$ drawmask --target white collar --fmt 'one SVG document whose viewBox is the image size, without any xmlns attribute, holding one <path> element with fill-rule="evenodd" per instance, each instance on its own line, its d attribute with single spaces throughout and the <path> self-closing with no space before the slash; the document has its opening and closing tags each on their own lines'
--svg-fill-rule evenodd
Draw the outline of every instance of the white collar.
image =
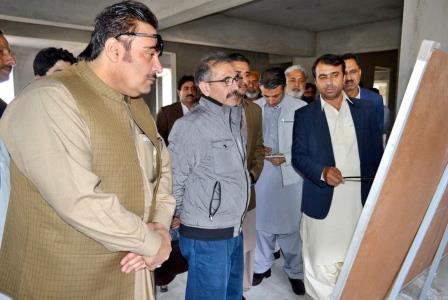
<svg viewBox="0 0 448 300">
<path fill-rule="evenodd" d="M 320 94 L 321 108 L 323 112 L 325 106 L 330 104 L 325 101 L 322 97 Z M 344 100 L 345 100 L 351 103 L 352 105 L 353 103 L 353 101 L 348 97 L 344 91 L 342 91 L 343 99 Z"/>
<path fill-rule="evenodd" d="M 183 115 L 185 115 L 189 113 L 190 111 L 186 105 L 181 102 L 182 109 Z"/>
<path fill-rule="evenodd" d="M 361 99 L 361 94 L 360 96 L 361 92 L 361 88 L 358 84 L 358 93 L 355 98 L 360 99 Z"/>
</svg>

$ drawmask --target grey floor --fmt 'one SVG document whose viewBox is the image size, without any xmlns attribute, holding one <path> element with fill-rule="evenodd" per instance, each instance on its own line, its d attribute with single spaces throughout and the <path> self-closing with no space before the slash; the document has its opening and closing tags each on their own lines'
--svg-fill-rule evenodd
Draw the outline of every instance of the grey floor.
<svg viewBox="0 0 448 300">
<path fill-rule="evenodd" d="M 271 277 L 263 280 L 261 284 L 251 288 L 251 290 L 243 294 L 247 300 L 263 299 L 286 300 L 295 299 L 305 299 L 305 297 L 295 295 L 292 291 L 287 276 L 282 269 L 283 263 L 283 259 L 281 258 L 275 261 L 275 263 L 271 269 L 272 273 Z M 185 298 L 186 274 L 188 273 L 184 273 L 177 276 L 168 286 L 168 292 L 164 293 L 160 293 L 159 288 L 157 291 L 157 300 L 178 300 Z"/>
<path fill-rule="evenodd" d="M 282 271 L 283 259 L 281 258 L 277 260 L 272 268 L 272 276 L 266 279 L 259 285 L 253 288 L 243 295 L 249 300 L 257 300 L 261 299 L 266 300 L 273 300 L 306 299 L 306 297 L 295 295 L 291 289 L 286 274 Z M 429 300 L 448 300 L 448 256 L 443 259 L 438 271 L 431 290 L 427 298 Z M 157 291 L 157 300 L 179 300 L 185 298 L 186 274 L 188 273 L 183 273 L 175 278 L 168 288 L 168 292 L 160 293 L 159 288 Z M 399 297 L 399 300 L 406 300 L 417 299 L 424 281 L 425 273 L 420 277 L 415 280 L 403 290 Z"/>
<path fill-rule="evenodd" d="M 448 300 L 448 256 L 445 256 L 442 260 L 432 285 L 431 289 L 428 293 L 425 299 L 428 300 Z M 418 299 L 426 278 L 427 276 L 427 271 L 419 276 L 404 288 L 398 298 L 398 300 L 405 300 Z"/>
</svg>

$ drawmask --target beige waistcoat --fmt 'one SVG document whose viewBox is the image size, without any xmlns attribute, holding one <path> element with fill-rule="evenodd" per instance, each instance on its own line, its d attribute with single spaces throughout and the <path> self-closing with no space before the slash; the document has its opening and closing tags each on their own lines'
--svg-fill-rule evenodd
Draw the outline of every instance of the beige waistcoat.
<svg viewBox="0 0 448 300">
<path fill-rule="evenodd" d="M 134 299 L 134 277 L 120 272 L 119 262 L 126 253 L 109 251 L 100 244 L 66 224 L 55 212 L 34 186 L 11 161 L 11 193 L 3 243 L 0 253 L 0 288 L 15 299 Z M 98 188 L 102 191 L 116 194 L 125 208 L 139 216 L 143 216 L 144 205 L 143 180 L 132 132 L 129 122 L 129 108 L 134 120 L 157 148 L 157 163 L 156 174 L 160 178 L 160 143 L 157 138 L 155 124 L 148 116 L 149 111 L 142 99 L 131 99 L 127 102 L 106 98 L 89 85 L 81 67 L 76 67 L 56 78 L 64 84 L 72 94 L 84 119 L 88 125 L 91 135 L 93 172 L 102 179 Z M 159 180 L 156 180 L 154 195 L 155 196 Z"/>
</svg>

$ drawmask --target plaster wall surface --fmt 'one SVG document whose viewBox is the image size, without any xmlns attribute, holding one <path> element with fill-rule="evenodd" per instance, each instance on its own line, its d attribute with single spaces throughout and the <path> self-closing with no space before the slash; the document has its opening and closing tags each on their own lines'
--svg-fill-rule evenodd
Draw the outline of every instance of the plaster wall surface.
<svg viewBox="0 0 448 300">
<path fill-rule="evenodd" d="M 394 19 L 394 20 L 358 25 L 341 29 L 318 32 L 316 43 L 316 57 L 326 53 L 342 54 L 347 52 L 358 53 L 373 52 L 400 49 L 401 19 Z"/>
<path fill-rule="evenodd" d="M 444 0 L 404 0 L 403 22 L 401 38 L 400 58 L 399 67 L 398 87 L 397 100 L 397 112 L 400 105 L 413 69 L 423 39 L 436 41 L 440 43 L 442 51 L 448 51 L 448 36 L 447 32 L 448 24 L 448 1 Z"/>
</svg>

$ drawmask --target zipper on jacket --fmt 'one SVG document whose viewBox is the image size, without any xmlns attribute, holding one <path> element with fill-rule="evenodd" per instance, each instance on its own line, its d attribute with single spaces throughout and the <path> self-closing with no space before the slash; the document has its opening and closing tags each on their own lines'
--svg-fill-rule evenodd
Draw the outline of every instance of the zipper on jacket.
<svg viewBox="0 0 448 300">
<path fill-rule="evenodd" d="M 243 145 L 241 145 L 241 151 L 237 151 L 239 152 L 242 159 L 242 164 L 245 177 L 246 185 L 246 196 L 245 209 L 240 219 L 239 232 L 241 232 L 242 228 L 243 221 L 248 209 L 248 203 L 249 199 L 250 187 L 247 176 L 248 171 L 245 165 L 246 153 L 244 152 Z M 230 109 L 229 116 L 229 120 L 228 120 L 231 133 L 233 139 L 235 140 L 232 133 L 231 115 L 231 111 Z M 240 133 L 241 143 L 243 140 L 241 133 L 242 119 L 242 115 L 241 114 Z M 242 113 L 244 113 L 244 109 L 242 109 Z M 237 142 L 237 146 L 238 148 L 238 144 Z M 242 153 L 240 152 L 243 151 Z"/>
<path fill-rule="evenodd" d="M 212 194 L 209 205 L 209 217 L 210 221 L 213 221 L 213 218 L 214 216 L 217 212 L 221 204 L 221 185 L 219 181 L 216 181 L 213 188 Z M 214 205 L 212 204 L 217 203 Z"/>
</svg>

